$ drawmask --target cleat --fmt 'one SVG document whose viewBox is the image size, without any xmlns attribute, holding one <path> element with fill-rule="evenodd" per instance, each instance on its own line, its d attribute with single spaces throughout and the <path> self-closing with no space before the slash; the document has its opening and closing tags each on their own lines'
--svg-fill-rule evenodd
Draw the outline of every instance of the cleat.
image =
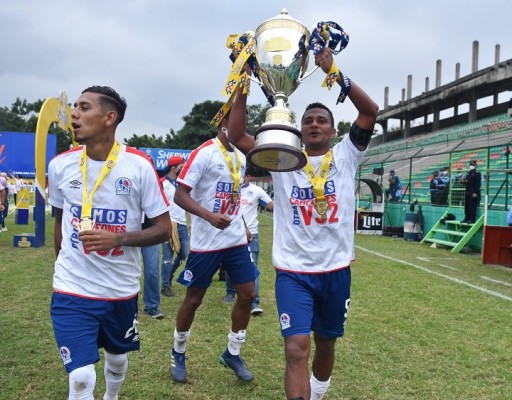
<svg viewBox="0 0 512 400">
<path fill-rule="evenodd" d="M 220 363 L 224 365 L 224 366 L 233 370 L 235 374 L 239 379 L 243 381 L 248 382 L 253 380 L 253 376 L 251 372 L 245 367 L 245 363 L 243 359 L 239 356 L 235 356 L 231 355 L 227 349 L 226 349 L 224 353 L 220 356 Z"/>
<path fill-rule="evenodd" d="M 146 311 L 145 312 L 147 315 L 154 319 L 158 319 L 159 320 L 164 318 L 164 315 L 161 310 L 157 307 L 157 308 Z"/>
<path fill-rule="evenodd" d="M 170 375 L 172 379 L 176 382 L 181 383 L 186 383 L 186 378 L 185 353 L 180 353 L 176 352 L 173 347 L 171 354 L 171 360 Z"/>
<path fill-rule="evenodd" d="M 235 294 L 228 293 L 224 298 L 224 300 L 223 300 L 226 304 L 230 304 L 234 302 L 235 296 Z"/>
<path fill-rule="evenodd" d="M 258 316 L 262 314 L 263 313 L 263 309 L 258 306 L 253 304 L 252 308 L 251 309 L 251 315 L 256 316 Z"/>
<path fill-rule="evenodd" d="M 161 293 L 162 295 L 167 297 L 171 297 L 175 296 L 174 292 L 172 291 L 171 287 L 166 287 L 161 289 Z"/>
</svg>

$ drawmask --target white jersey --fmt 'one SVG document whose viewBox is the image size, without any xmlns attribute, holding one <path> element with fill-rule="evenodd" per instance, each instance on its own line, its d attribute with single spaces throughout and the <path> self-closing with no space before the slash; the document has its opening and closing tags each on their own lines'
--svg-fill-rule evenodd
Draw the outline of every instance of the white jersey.
<svg viewBox="0 0 512 400">
<path fill-rule="evenodd" d="M 141 267 L 140 247 L 120 246 L 106 252 L 90 251 L 84 248 L 82 243 L 78 238 L 78 224 L 81 214 L 83 183 L 79 163 L 82 152 L 82 146 L 56 156 L 50 163 L 48 172 L 49 188 L 49 204 L 63 210 L 61 250 L 56 261 L 53 282 L 54 291 L 66 293 L 94 299 L 123 299 L 133 297 L 139 292 Z M 151 163 L 141 151 L 122 145 L 122 150 L 115 165 L 93 196 L 92 218 L 96 221 L 96 229 L 108 230 L 112 232 L 127 232 L 140 230 L 143 213 L 152 219 L 168 211 L 168 206 L 156 173 Z M 105 162 L 87 159 L 87 189 L 91 191 Z"/>
<path fill-rule="evenodd" d="M 252 234 L 258 234 L 258 205 L 260 204 L 264 206 L 272 201 L 269 195 L 260 187 L 250 182 L 248 185 L 242 187 L 241 192 L 241 210 L 247 227 Z"/>
<path fill-rule="evenodd" d="M 272 172 L 274 191 L 274 219 L 273 264 L 276 269 L 301 273 L 321 273 L 335 270 L 348 266 L 354 258 L 354 248 L 355 173 L 366 152 L 357 150 L 347 135 L 342 141 L 333 147 L 333 157 L 324 191 L 328 206 L 326 218 L 322 219 L 314 208 L 315 194 L 310 181 L 303 169 L 291 172 Z M 323 156 L 309 157 L 313 168 L 317 173 Z"/>
<path fill-rule="evenodd" d="M 179 224 L 186 225 L 186 212 L 174 202 L 174 197 L 176 189 L 174 183 L 169 181 L 169 179 L 165 178 L 161 180 L 162 182 L 164 192 L 170 204 L 170 208 L 169 211 L 171 220 Z"/>
<path fill-rule="evenodd" d="M 215 251 L 230 248 L 247 244 L 247 238 L 242 218 L 242 214 L 239 210 L 240 206 L 240 187 L 238 191 L 238 198 L 236 202 L 232 202 L 233 179 L 230 173 L 225 159 L 217 145 L 213 140 L 209 140 L 193 151 L 178 178 L 178 183 L 191 189 L 191 197 L 202 207 L 212 212 L 223 214 L 232 219 L 231 224 L 223 230 L 217 229 L 205 220 L 193 214 L 191 216 L 191 227 L 190 250 L 200 252 Z M 230 153 L 234 166 L 238 165 L 235 152 L 238 153 L 241 163 L 241 181 L 245 173 L 245 157 L 239 150 L 235 149 Z"/>
</svg>

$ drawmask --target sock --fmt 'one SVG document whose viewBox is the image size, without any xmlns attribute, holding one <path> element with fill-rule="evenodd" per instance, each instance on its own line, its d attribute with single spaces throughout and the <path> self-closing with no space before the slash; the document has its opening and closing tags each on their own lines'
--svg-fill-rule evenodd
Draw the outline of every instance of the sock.
<svg viewBox="0 0 512 400">
<path fill-rule="evenodd" d="M 327 391 L 331 381 L 331 380 L 330 376 L 327 381 L 321 381 L 317 380 L 313 374 L 311 374 L 310 381 L 311 392 L 311 396 L 310 399 L 313 400 L 322 400 L 324 396 Z"/>
<path fill-rule="evenodd" d="M 116 354 L 118 355 L 111 354 L 105 351 L 105 362 L 104 371 L 106 386 L 106 391 L 103 400 L 117 400 L 122 385 L 125 379 L 126 373 L 128 366 L 128 358 L 127 354 Z"/>
<path fill-rule="evenodd" d="M 187 341 L 189 340 L 190 334 L 190 329 L 189 331 L 181 332 L 177 332 L 176 328 L 175 327 L 174 334 L 174 343 L 173 347 L 176 352 L 181 353 L 185 353 L 186 351 Z"/>
<path fill-rule="evenodd" d="M 228 336 L 228 350 L 231 354 L 236 356 L 240 354 L 241 347 L 244 342 L 245 344 L 246 338 L 246 330 L 240 330 L 236 333 L 235 333 L 231 331 Z"/>
<path fill-rule="evenodd" d="M 95 366 L 91 364 L 74 370 L 69 374 L 69 400 L 94 400 L 93 394 L 95 386 L 96 380 Z"/>
</svg>

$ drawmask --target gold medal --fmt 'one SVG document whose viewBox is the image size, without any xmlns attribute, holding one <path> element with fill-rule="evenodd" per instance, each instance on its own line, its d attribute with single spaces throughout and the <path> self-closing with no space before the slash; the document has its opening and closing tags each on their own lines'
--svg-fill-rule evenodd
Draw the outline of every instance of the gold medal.
<svg viewBox="0 0 512 400">
<path fill-rule="evenodd" d="M 315 203 L 315 208 L 319 215 L 323 218 L 327 217 L 326 216 L 328 206 L 328 202 L 323 199 L 324 200 L 319 200 L 317 199 Z"/>
<path fill-rule="evenodd" d="M 95 229 L 95 221 L 89 218 L 83 218 L 79 223 L 79 230 L 80 232 L 84 231 L 93 230 Z"/>
<path fill-rule="evenodd" d="M 237 204 L 239 196 L 238 193 L 234 192 L 232 192 L 232 202 L 233 204 Z"/>
</svg>

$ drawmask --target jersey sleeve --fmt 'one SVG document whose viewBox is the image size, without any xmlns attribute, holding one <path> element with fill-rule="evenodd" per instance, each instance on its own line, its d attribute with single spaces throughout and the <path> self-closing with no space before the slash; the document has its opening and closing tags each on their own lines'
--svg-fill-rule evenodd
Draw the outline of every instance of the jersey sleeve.
<svg viewBox="0 0 512 400">
<path fill-rule="evenodd" d="M 177 182 L 186 186 L 191 189 L 194 189 L 204 174 L 206 168 L 209 164 L 207 151 L 203 148 L 198 148 L 192 152 L 188 160 L 178 178 Z"/>
<path fill-rule="evenodd" d="M 48 196 L 49 194 L 48 203 L 57 208 L 62 209 L 64 206 L 64 199 L 58 187 L 59 178 L 58 178 L 56 162 L 53 160 L 49 163 L 48 172 Z"/>
</svg>

